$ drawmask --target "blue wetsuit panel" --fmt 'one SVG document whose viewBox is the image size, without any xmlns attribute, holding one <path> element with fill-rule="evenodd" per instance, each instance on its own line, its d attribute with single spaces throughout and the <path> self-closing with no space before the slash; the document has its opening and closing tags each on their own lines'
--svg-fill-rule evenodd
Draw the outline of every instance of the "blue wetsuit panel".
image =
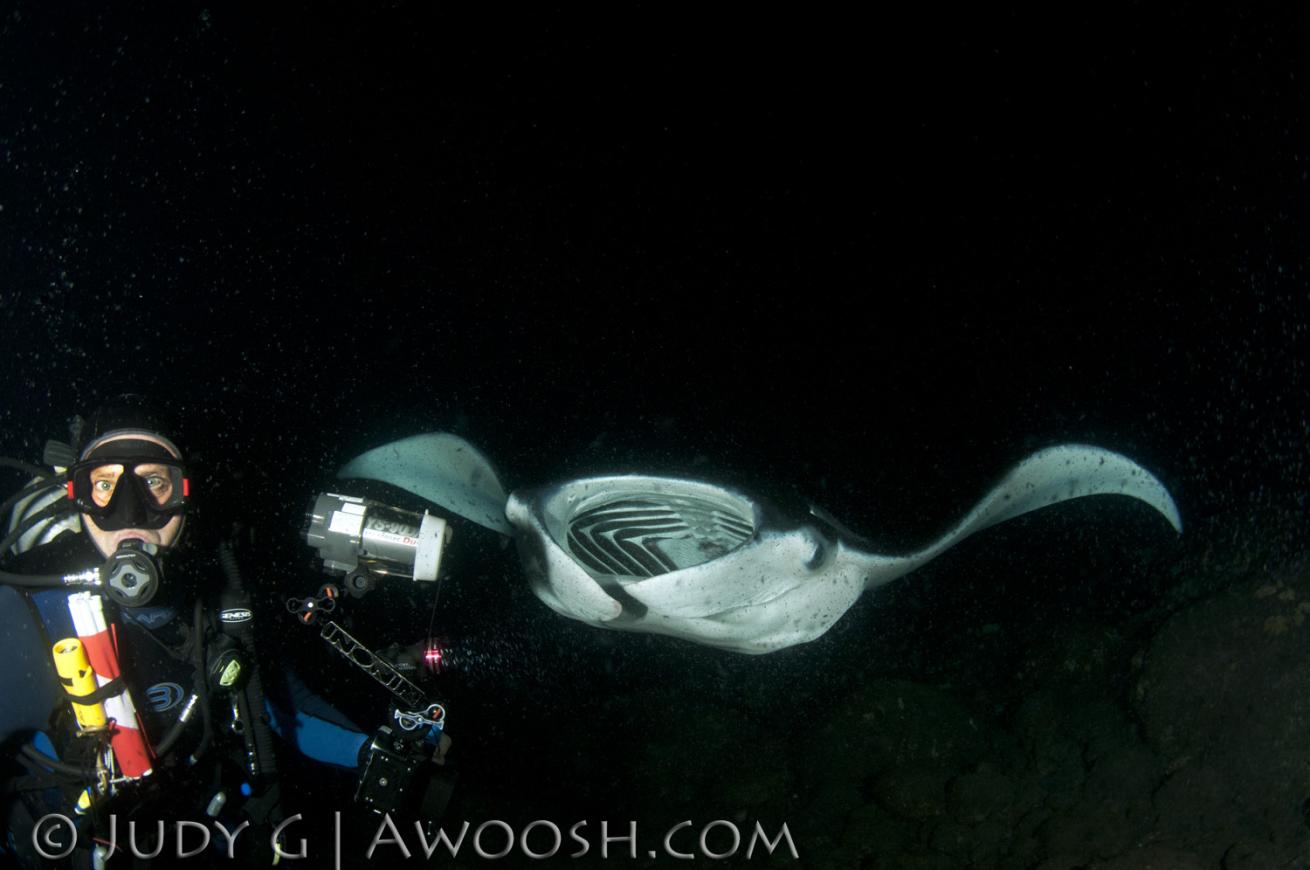
<svg viewBox="0 0 1310 870">
<path fill-rule="evenodd" d="M 0 669 L 0 741 L 20 732 L 42 731 L 48 728 L 50 713 L 64 697 L 53 664 L 49 643 L 60 638 L 46 638 L 31 613 L 28 602 L 21 591 L 8 586 L 0 588 L 0 643 L 5 652 L 3 665 Z M 34 597 L 45 597 L 42 592 Z"/>
<path fill-rule="evenodd" d="M 369 735 L 363 734 L 338 711 L 310 690 L 294 672 L 286 671 L 285 676 L 294 712 L 266 701 L 266 707 L 274 731 L 297 748 L 303 755 L 318 761 L 348 768 L 357 767 L 360 750 L 369 739 Z"/>
</svg>

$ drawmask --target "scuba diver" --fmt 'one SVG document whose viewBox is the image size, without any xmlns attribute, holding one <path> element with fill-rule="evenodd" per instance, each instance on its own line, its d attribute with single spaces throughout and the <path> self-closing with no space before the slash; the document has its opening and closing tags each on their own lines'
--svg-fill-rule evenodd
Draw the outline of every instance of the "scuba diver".
<svg viewBox="0 0 1310 870">
<path fill-rule="evenodd" d="M 288 672 L 260 675 L 252 633 L 253 613 L 229 542 L 209 552 L 183 545 L 194 483 L 185 459 L 150 406 L 132 398 L 102 408 L 88 421 L 74 420 L 73 445 L 47 444 L 46 457 L 57 473 L 7 460 L 37 477 L 0 509 L 16 515 L 0 551 L 7 558 L 0 573 L 0 619 L 8 659 L 0 672 L 0 865 L 104 867 L 116 832 L 118 855 L 124 854 L 128 820 L 139 819 L 136 849 L 147 854 L 163 843 L 146 844 L 160 819 L 220 820 L 230 832 L 246 821 L 253 833 L 236 842 L 237 855 L 268 865 L 276 858 L 268 835 L 285 817 L 272 732 L 279 732 L 309 759 L 352 770 L 365 760 L 371 740 Z M 40 830 L 43 818 L 68 822 L 55 833 Z M 275 678 L 281 691 L 265 699 L 263 679 Z M 214 850 L 228 846 L 215 835 Z"/>
</svg>

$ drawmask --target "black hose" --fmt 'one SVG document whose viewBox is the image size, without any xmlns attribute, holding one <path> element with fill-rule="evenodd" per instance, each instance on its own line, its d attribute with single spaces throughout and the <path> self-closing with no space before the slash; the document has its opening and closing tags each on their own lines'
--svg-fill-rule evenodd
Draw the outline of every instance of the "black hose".
<svg viewBox="0 0 1310 870">
<path fill-rule="evenodd" d="M 22 535 L 41 522 L 71 510 L 65 502 L 56 502 L 27 517 L 14 529 L 0 541 L 0 554 L 7 552 Z"/>
<path fill-rule="evenodd" d="M 195 686 L 183 709 L 166 734 L 154 747 L 155 756 L 162 757 L 169 753 L 190 720 L 189 713 L 197 703 L 202 705 L 202 718 L 207 721 L 207 682 L 204 667 L 203 604 L 198 598 L 193 609 L 193 635 L 192 662 L 195 669 Z M 192 759 L 197 759 L 205 747 L 201 745 L 192 755 Z M 206 741 L 202 737 L 202 745 Z"/>
<path fill-rule="evenodd" d="M 265 701 L 258 667 L 250 667 L 245 685 L 236 696 L 238 711 L 245 724 L 244 731 L 252 775 L 271 781 L 277 777 L 275 747 L 265 708 Z M 219 562 L 228 583 L 221 600 L 223 610 L 250 610 L 250 603 L 242 582 L 237 561 L 230 545 L 226 541 L 218 547 Z M 252 621 L 248 618 L 237 621 L 221 621 L 223 631 L 237 639 L 252 658 L 257 656 Z"/>
<path fill-rule="evenodd" d="M 44 468 L 28 462 L 7 457 L 0 457 L 0 467 L 7 467 L 17 469 L 35 477 L 48 478 L 54 473 L 50 469 Z"/>
<path fill-rule="evenodd" d="M 19 748 L 22 754 L 36 763 L 57 772 L 76 777 L 80 780 L 96 781 L 97 777 L 95 769 L 79 767 L 46 755 L 31 744 L 24 744 Z"/>
<path fill-rule="evenodd" d="M 207 750 L 212 740 L 212 715 L 209 703 L 207 662 L 204 630 L 205 632 L 203 602 L 197 598 L 193 612 L 193 625 L 195 644 L 192 652 L 196 675 L 196 687 L 194 691 L 198 696 L 201 707 L 202 735 L 199 743 L 190 756 L 190 763 L 194 764 Z"/>
<path fill-rule="evenodd" d="M 169 730 L 164 736 L 153 748 L 155 756 L 161 758 L 167 755 L 185 730 L 189 717 L 184 717 L 191 705 L 198 702 L 197 696 L 194 692 L 183 707 L 183 713 L 174 721 Z"/>
<path fill-rule="evenodd" d="M 68 507 L 61 502 L 57 502 L 28 517 L 4 538 L 0 540 L 0 555 L 4 554 L 23 534 L 39 523 L 68 511 Z M 0 571 L 0 584 L 29 587 L 60 587 L 66 585 L 64 575 L 36 575 L 22 574 L 5 571 Z"/>
<path fill-rule="evenodd" d="M 34 498 L 56 489 L 64 484 L 62 479 L 54 481 L 46 479 L 35 480 L 20 489 L 2 503 L 0 503 L 0 517 L 7 516 L 17 502 L 28 497 Z"/>
<path fill-rule="evenodd" d="M 25 587 L 44 588 L 62 587 L 66 585 L 64 575 L 29 575 L 10 572 L 0 571 L 0 584 Z"/>
<path fill-rule="evenodd" d="M 0 571 L 0 584 L 29 587 L 60 587 L 66 585 L 63 575 L 31 575 Z M 67 510 L 66 506 L 61 503 L 56 503 L 40 511 L 28 518 L 8 535 L 0 541 L 0 554 L 5 553 L 21 535 L 40 522 Z"/>
</svg>

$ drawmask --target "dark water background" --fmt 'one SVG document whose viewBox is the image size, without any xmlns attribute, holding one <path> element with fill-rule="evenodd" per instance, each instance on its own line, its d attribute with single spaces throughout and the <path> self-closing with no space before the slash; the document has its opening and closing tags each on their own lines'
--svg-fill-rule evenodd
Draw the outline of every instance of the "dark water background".
<svg viewBox="0 0 1310 870">
<path fill-rule="evenodd" d="M 304 507 L 344 461 L 371 446 L 426 430 L 457 431 L 493 458 L 508 489 L 595 471 L 687 472 L 781 498 L 803 493 L 890 552 L 914 548 L 956 519 L 1010 463 L 1045 445 L 1076 439 L 1123 451 L 1153 470 L 1174 493 L 1188 528 L 1182 544 L 1140 505 L 1077 503 L 991 531 L 855 608 L 821 641 L 763 658 L 732 657 L 665 639 L 607 633 L 563 622 L 532 597 L 495 534 L 458 526 L 437 624 L 463 664 L 449 685 L 464 718 L 451 718 L 470 788 L 509 818 L 648 805 L 624 760 L 653 732 L 685 732 L 690 747 L 703 726 L 678 703 L 729 701 L 745 716 L 797 729 L 871 675 L 958 679 L 980 625 L 1001 624 L 1006 642 L 973 679 L 1000 680 L 1035 632 L 1089 617 L 1126 624 L 1171 596 L 1169 565 L 1183 549 L 1295 524 L 1307 498 L 1310 174 L 1305 13 L 1280 19 L 1135 8 L 1050 17 L 1011 9 L 873 13 L 654 5 L 535 11 L 419 3 L 211 6 L 189 3 L 70 7 L 12 2 L 0 7 L 0 328 L 9 361 L 0 374 L 0 433 L 7 452 L 31 457 L 76 414 L 124 390 L 156 396 L 183 420 L 182 441 L 206 464 L 209 518 L 243 517 L 261 536 L 260 564 L 249 566 L 269 604 L 320 582 L 296 531 Z M 275 612 L 269 629 L 314 682 L 362 722 L 383 703 L 370 685 L 333 670 L 312 636 L 300 644 Z M 417 640 L 429 620 L 428 598 L 391 588 L 358 605 L 357 632 L 379 642 Z"/>
</svg>

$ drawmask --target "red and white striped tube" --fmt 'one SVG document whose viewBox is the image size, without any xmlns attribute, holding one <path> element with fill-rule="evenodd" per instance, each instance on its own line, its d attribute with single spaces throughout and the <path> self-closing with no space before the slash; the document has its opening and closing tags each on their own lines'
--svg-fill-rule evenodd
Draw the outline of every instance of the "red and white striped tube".
<svg viewBox="0 0 1310 870">
<path fill-rule="evenodd" d="M 82 642 L 99 685 L 104 685 L 120 675 L 119 659 L 117 649 L 116 627 L 107 623 L 101 597 L 90 592 L 81 592 L 68 596 L 69 608 L 76 632 Z M 143 776 L 151 772 L 153 764 L 152 754 L 130 694 L 124 685 L 123 692 L 104 700 L 105 715 L 114 720 L 110 734 L 110 744 L 121 774 L 133 778 Z"/>
</svg>

